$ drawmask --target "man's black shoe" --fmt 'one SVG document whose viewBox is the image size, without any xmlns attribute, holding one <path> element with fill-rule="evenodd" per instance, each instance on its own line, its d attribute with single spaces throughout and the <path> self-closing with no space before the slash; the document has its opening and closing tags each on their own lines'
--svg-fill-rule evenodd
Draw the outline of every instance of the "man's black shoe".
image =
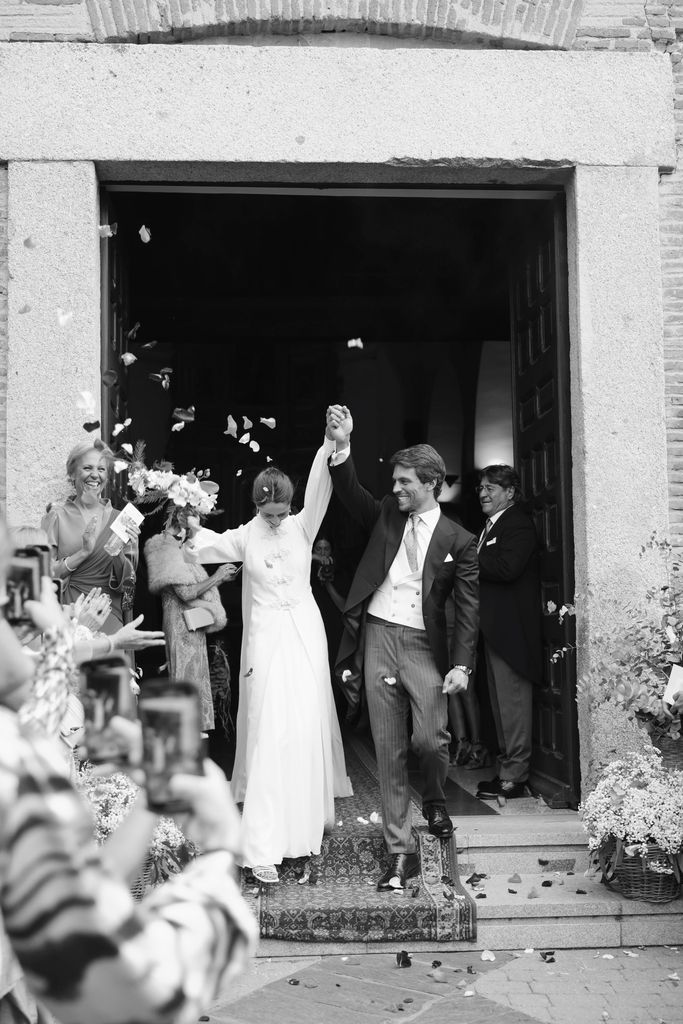
<svg viewBox="0 0 683 1024">
<path fill-rule="evenodd" d="M 407 880 L 417 875 L 420 870 L 420 862 L 418 853 L 401 853 L 393 856 L 390 864 L 377 883 L 377 890 L 382 891 L 387 891 L 395 889 L 405 889 Z"/>
<path fill-rule="evenodd" d="M 444 805 L 433 804 L 426 807 L 423 811 L 423 816 L 427 819 L 429 832 L 436 837 L 440 839 L 446 839 L 450 837 L 454 831 L 454 827 Z"/>
<path fill-rule="evenodd" d="M 481 799 L 496 799 L 500 794 L 500 786 L 501 782 L 500 778 L 497 776 L 489 780 L 482 780 L 479 784 L 477 789 L 476 796 Z"/>
<path fill-rule="evenodd" d="M 511 780 L 501 780 L 500 785 L 500 791 L 499 795 L 507 799 L 523 798 L 528 795 L 526 784 L 525 782 L 515 782 Z"/>
</svg>

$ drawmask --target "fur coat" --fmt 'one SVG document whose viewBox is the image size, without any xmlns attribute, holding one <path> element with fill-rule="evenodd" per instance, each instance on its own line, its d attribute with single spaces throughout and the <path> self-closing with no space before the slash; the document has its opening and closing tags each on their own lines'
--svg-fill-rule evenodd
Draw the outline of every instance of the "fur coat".
<svg viewBox="0 0 683 1024">
<path fill-rule="evenodd" d="M 206 632 L 213 633 L 225 628 L 227 617 L 221 602 L 218 587 L 211 587 L 198 598 L 189 597 L 192 590 L 209 578 L 202 565 L 189 563 L 184 560 L 181 547 L 176 540 L 165 533 L 161 533 L 148 540 L 144 549 L 148 571 L 148 585 L 152 593 L 159 594 L 166 589 L 172 588 L 175 598 L 188 608 L 208 604 L 214 616 L 214 624 L 206 628 Z"/>
</svg>

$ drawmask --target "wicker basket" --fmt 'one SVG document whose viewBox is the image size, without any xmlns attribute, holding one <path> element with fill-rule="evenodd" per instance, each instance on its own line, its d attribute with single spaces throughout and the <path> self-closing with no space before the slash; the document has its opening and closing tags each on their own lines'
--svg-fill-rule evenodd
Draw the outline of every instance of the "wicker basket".
<svg viewBox="0 0 683 1024">
<path fill-rule="evenodd" d="M 624 853 L 623 845 L 611 841 L 600 852 L 600 861 L 603 872 L 603 881 L 608 887 L 616 890 L 626 899 L 657 903 L 671 902 L 680 895 L 680 873 L 676 860 L 655 844 L 648 845 L 646 854 L 629 856 Z"/>
<path fill-rule="evenodd" d="M 683 771 L 683 737 L 673 738 L 669 736 L 663 736 L 653 740 L 653 746 L 660 750 L 662 757 L 662 763 L 664 767 L 670 770 Z"/>
</svg>

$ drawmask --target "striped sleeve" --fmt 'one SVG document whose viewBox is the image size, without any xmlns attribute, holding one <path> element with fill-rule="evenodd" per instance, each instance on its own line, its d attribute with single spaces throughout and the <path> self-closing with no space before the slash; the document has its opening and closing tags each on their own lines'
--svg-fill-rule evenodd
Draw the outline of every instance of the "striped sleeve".
<svg viewBox="0 0 683 1024">
<path fill-rule="evenodd" d="M 239 968 L 256 938 L 256 924 L 235 883 L 231 854 L 221 851 L 203 856 L 136 906 L 124 884 L 106 868 L 93 841 L 90 813 L 66 777 L 58 750 L 21 730 L 14 715 L 0 709 L 0 906 L 10 940 L 33 991 L 63 1024 L 182 1024 L 194 1022 L 215 994 L 224 975 Z"/>
</svg>

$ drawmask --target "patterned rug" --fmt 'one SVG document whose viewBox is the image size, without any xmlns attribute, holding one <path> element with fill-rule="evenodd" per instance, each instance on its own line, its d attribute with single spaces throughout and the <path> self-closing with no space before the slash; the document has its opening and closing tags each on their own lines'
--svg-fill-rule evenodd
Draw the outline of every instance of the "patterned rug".
<svg viewBox="0 0 683 1024">
<path fill-rule="evenodd" d="M 262 937 L 314 942 L 365 941 L 437 941 L 472 940 L 476 938 L 476 905 L 459 880 L 455 838 L 441 842 L 428 833 L 418 805 L 412 798 L 413 826 L 420 847 L 421 871 L 404 892 L 377 892 L 376 882 L 388 862 L 380 824 L 375 821 L 380 806 L 375 760 L 361 744 L 346 745 L 347 769 L 353 784 L 354 796 L 336 801 L 337 824 L 334 833 L 324 837 L 320 856 L 284 862 L 280 871 L 281 881 L 277 885 L 259 886 L 248 871 L 243 878 L 243 890 L 248 899 L 255 901 Z"/>
</svg>

